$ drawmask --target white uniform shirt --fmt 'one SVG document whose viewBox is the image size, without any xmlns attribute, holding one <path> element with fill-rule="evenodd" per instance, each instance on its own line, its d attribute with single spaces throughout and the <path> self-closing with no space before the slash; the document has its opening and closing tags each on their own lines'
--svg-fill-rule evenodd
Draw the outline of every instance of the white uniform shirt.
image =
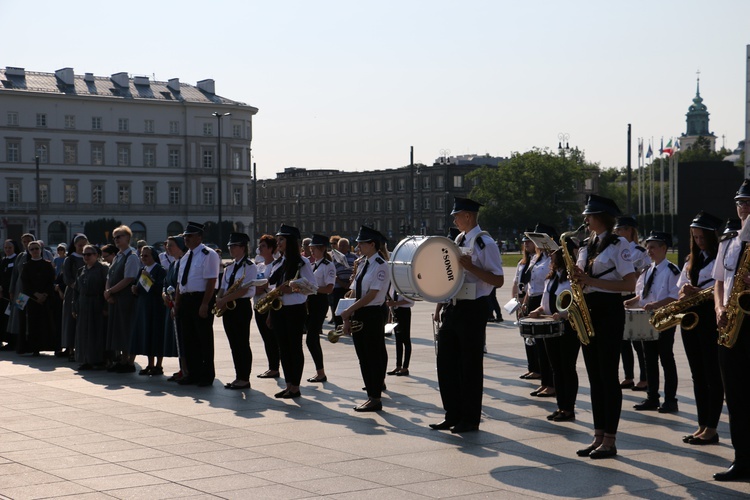
<svg viewBox="0 0 750 500">
<path fill-rule="evenodd" d="M 723 305 L 727 305 L 733 286 L 734 276 L 738 262 L 740 258 L 740 251 L 742 248 L 742 242 L 740 238 L 736 236 L 720 242 L 718 253 L 718 260 L 713 269 L 713 278 L 717 281 L 723 281 L 723 297 L 724 301 Z"/>
<path fill-rule="evenodd" d="M 460 233 L 456 239 L 456 243 L 462 240 L 468 245 L 472 240 L 474 241 L 473 248 L 470 248 L 472 263 L 476 266 L 483 270 L 490 272 L 498 276 L 503 276 L 502 262 L 499 249 L 495 241 L 490 237 L 486 235 L 482 235 L 483 248 L 478 245 L 475 236 L 482 232 L 481 228 L 477 225 L 466 234 Z M 488 296 L 492 291 L 494 287 L 490 284 L 483 281 L 478 277 L 472 273 L 466 271 L 464 283 L 476 283 L 476 298 Z"/>
<path fill-rule="evenodd" d="M 716 260 L 715 258 L 704 265 L 704 267 L 700 269 L 698 276 L 698 281 L 697 286 L 702 289 L 705 289 L 714 285 L 713 271 Z M 690 278 L 688 272 L 688 266 L 686 262 L 683 268 L 677 283 L 678 289 L 681 289 L 683 285 L 690 284 Z M 708 258 L 707 254 L 703 252 L 704 259 Z"/>
<path fill-rule="evenodd" d="M 549 274 L 551 263 L 551 259 L 544 251 L 543 253 L 534 255 L 530 264 L 531 270 L 531 277 L 527 287 L 527 292 L 529 296 L 539 296 L 545 291 L 545 282 L 546 278 Z"/>
<path fill-rule="evenodd" d="M 230 286 L 229 281 L 234 273 L 235 282 L 241 279 L 243 284 L 240 288 L 247 288 L 247 291 L 240 298 L 250 298 L 254 297 L 256 288 L 255 286 L 249 286 L 249 284 L 257 278 L 258 273 L 256 265 L 250 259 L 241 259 L 242 264 L 235 274 L 234 268 L 240 264 L 237 260 L 228 265 L 223 274 L 220 289 L 225 292 L 229 289 Z"/>
<path fill-rule="evenodd" d="M 307 299 L 307 295 L 299 292 L 295 292 L 293 293 L 285 293 L 281 298 L 283 306 L 299 305 L 305 303 Z M 299 278 L 305 278 L 311 283 L 315 284 L 315 278 L 313 274 L 312 267 L 308 259 L 301 255 L 301 260 L 302 264 L 299 269 Z M 283 258 L 280 264 L 273 265 L 272 274 L 281 266 L 285 263 L 285 258 Z M 288 277 L 293 280 L 296 275 L 296 270 L 293 276 Z M 286 281 L 285 279 L 282 284 Z"/>
<path fill-rule="evenodd" d="M 630 242 L 631 248 L 631 259 L 633 263 L 636 273 L 640 274 L 651 265 L 651 260 L 644 247 L 638 246 L 634 240 L 633 242 Z"/>
<path fill-rule="evenodd" d="M 544 290 L 541 304 L 545 315 L 553 315 L 550 301 L 552 284 L 554 283 L 554 279 L 546 279 L 544 285 Z M 564 290 L 570 290 L 571 286 L 570 281 L 568 280 L 562 282 L 558 281 L 558 285 L 555 291 L 555 297 L 559 296 Z M 563 271 L 557 271 L 558 279 L 562 272 Z M 567 313 L 561 313 L 561 316 L 567 317 Z"/>
<path fill-rule="evenodd" d="M 387 293 L 391 284 L 389 267 L 386 261 L 377 253 L 367 259 L 368 265 L 363 261 L 358 264 L 357 275 L 350 285 L 350 289 L 356 291 L 357 282 L 367 266 L 366 273 L 362 279 L 361 292 L 361 297 L 363 297 L 371 290 L 379 290 L 374 299 L 364 307 L 379 307 L 383 305 L 386 299 Z"/>
<path fill-rule="evenodd" d="M 679 291 L 677 283 L 680 273 L 676 265 L 672 264 L 666 258 L 658 264 L 652 263 L 650 267 L 640 275 L 637 282 L 635 291 L 636 295 L 640 297 L 639 305 L 642 309 L 647 303 L 657 302 L 667 298 L 677 299 Z M 645 286 L 655 269 L 656 270 L 651 287 L 648 292 L 644 297 Z"/>
<path fill-rule="evenodd" d="M 208 280 L 213 279 L 218 279 L 220 269 L 221 261 L 218 253 L 206 247 L 201 243 L 195 249 L 187 251 L 180 260 L 180 267 L 177 280 L 180 293 L 186 293 L 205 292 Z M 191 254 L 193 255 L 188 272 L 187 282 L 183 287 L 182 280 L 189 259 Z"/>
<path fill-rule="evenodd" d="M 312 282 L 320 288 L 326 287 L 331 284 L 335 285 L 336 277 L 336 271 L 334 263 L 325 258 L 312 265 L 313 269 L 313 274 L 316 279 Z"/>
<path fill-rule="evenodd" d="M 589 275 L 600 279 L 613 281 L 622 280 L 624 276 L 634 272 L 634 267 L 631 255 L 630 243 L 624 237 L 618 237 L 617 241 L 607 246 L 607 248 L 595 258 L 592 268 L 589 271 Z M 585 245 L 580 248 L 576 266 L 585 270 L 588 257 L 588 246 Z M 599 288 L 592 286 L 586 286 L 583 293 L 599 292 L 620 294 L 621 292 L 616 292 Z M 600 241 L 608 236 L 606 232 L 598 236 Z M 615 269 L 600 276 L 598 276 L 611 268 Z"/>
</svg>

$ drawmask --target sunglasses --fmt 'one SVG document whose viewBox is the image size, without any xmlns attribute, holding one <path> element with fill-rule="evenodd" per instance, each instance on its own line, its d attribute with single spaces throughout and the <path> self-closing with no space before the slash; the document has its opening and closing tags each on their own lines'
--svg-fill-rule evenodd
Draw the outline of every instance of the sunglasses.
<svg viewBox="0 0 750 500">
<path fill-rule="evenodd" d="M 748 199 L 744 199 L 742 200 L 738 200 L 735 202 L 737 207 L 746 206 L 750 206 L 750 200 Z"/>
<path fill-rule="evenodd" d="M 81 255 L 86 256 L 91 256 L 96 255 L 96 253 L 90 252 L 86 252 Z"/>
<path fill-rule="evenodd" d="M 118 240 L 120 238 L 126 236 L 123 234 L 119 234 L 114 236 L 113 237 L 114 240 Z"/>
</svg>

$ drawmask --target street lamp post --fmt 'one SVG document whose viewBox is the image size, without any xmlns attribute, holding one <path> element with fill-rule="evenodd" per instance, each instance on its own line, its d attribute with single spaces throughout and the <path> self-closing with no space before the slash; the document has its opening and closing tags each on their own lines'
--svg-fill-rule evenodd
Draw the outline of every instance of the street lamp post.
<svg viewBox="0 0 750 500">
<path fill-rule="evenodd" d="M 264 197 L 265 217 L 264 226 L 265 224 L 264 234 L 269 234 L 269 227 L 268 229 L 269 223 L 268 204 L 267 193 L 267 187 L 266 182 L 267 181 L 263 180 L 261 186 L 263 190 Z"/>
<path fill-rule="evenodd" d="M 229 116 L 232 114 L 228 112 L 226 113 L 215 112 L 211 115 L 217 118 L 218 127 L 217 142 L 217 155 L 218 201 L 218 241 L 217 243 L 220 249 L 223 249 L 222 232 L 222 190 L 221 167 L 221 140 L 222 118 L 225 116 Z"/>
<path fill-rule="evenodd" d="M 37 238 L 41 238 L 41 208 L 40 185 L 40 156 L 43 152 L 43 146 L 38 149 L 37 154 L 35 157 L 35 170 L 36 176 L 35 180 L 36 190 L 36 232 Z"/>
<path fill-rule="evenodd" d="M 301 225 L 300 201 L 300 199 L 301 195 L 299 190 L 297 190 L 296 195 L 296 203 L 297 227 L 300 231 L 302 230 Z"/>
<path fill-rule="evenodd" d="M 569 144 L 569 140 L 570 134 L 562 132 L 558 134 L 559 143 L 558 144 L 558 150 L 561 155 L 566 151 L 570 150 Z"/>
<path fill-rule="evenodd" d="M 416 170 L 417 182 L 417 186 L 419 190 L 419 227 L 420 235 L 424 235 L 425 233 L 424 229 L 423 212 L 423 193 L 422 195 L 423 190 L 421 184 L 421 166 L 418 166 Z"/>
</svg>

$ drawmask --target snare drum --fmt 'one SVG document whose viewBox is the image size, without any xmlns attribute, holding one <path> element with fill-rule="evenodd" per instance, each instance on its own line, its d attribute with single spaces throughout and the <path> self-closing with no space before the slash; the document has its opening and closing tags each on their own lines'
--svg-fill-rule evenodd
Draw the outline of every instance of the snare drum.
<svg viewBox="0 0 750 500">
<path fill-rule="evenodd" d="M 398 293 L 413 300 L 424 300 L 432 302 L 443 302 L 452 298 L 461 290 L 464 280 L 464 272 L 459 260 L 461 253 L 457 245 L 448 238 L 440 236 L 409 236 L 403 240 L 394 248 L 389 262 L 393 283 Z"/>
<path fill-rule="evenodd" d="M 531 318 L 525 317 L 518 320 L 520 335 L 525 338 L 541 339 L 558 337 L 564 335 L 565 331 L 564 325 L 565 320 L 555 320 L 551 318 Z"/>
<path fill-rule="evenodd" d="M 649 321 L 652 315 L 652 313 L 641 308 L 634 308 L 632 309 L 625 309 L 625 324 L 623 340 L 638 341 L 654 341 L 659 339 L 659 331 L 652 326 Z"/>
</svg>

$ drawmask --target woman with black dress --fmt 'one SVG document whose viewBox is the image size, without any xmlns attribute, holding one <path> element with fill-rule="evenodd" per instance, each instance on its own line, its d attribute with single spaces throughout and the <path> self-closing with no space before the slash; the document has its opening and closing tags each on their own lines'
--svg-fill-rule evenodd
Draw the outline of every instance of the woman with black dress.
<svg viewBox="0 0 750 500">
<path fill-rule="evenodd" d="M 106 328 L 108 305 L 103 295 L 106 283 L 108 267 L 99 261 L 99 254 L 93 245 L 86 245 L 82 250 L 82 254 L 85 264 L 83 268 L 79 271 L 74 289 L 73 313 L 76 321 L 75 350 L 76 361 L 80 363 L 78 371 L 102 368 L 104 363 L 104 358 L 106 338 Z"/>
<path fill-rule="evenodd" d="M 9 239 L 4 242 L 3 250 L 5 254 L 0 262 L 0 344 L 5 341 L 5 345 L 0 346 L 0 351 L 14 350 L 15 337 L 8 332 L 8 324 L 9 314 L 4 314 L 12 309 L 10 290 L 11 278 L 14 268 L 15 260 L 20 249 L 18 244 L 12 240 Z"/>
<path fill-rule="evenodd" d="M 51 262 L 46 260 L 42 256 L 42 244 L 37 241 L 32 241 L 28 246 L 29 257 L 21 273 L 21 290 L 28 298 L 24 310 L 26 321 L 26 331 L 21 333 L 19 340 L 23 346 L 23 352 L 30 352 L 36 356 L 41 351 L 54 351 L 58 341 L 54 337 L 54 332 L 50 305 L 48 299 L 54 292 L 54 286 L 55 272 Z"/>
<path fill-rule="evenodd" d="M 62 311 L 61 334 L 62 332 L 61 345 L 65 350 L 59 353 L 62 357 L 66 355 L 71 362 L 76 360 L 74 352 L 76 329 L 76 320 L 73 314 L 73 304 L 77 277 L 80 269 L 84 267 L 83 249 L 88 243 L 86 235 L 82 233 L 76 233 L 73 238 L 70 245 L 67 248 L 67 256 L 63 262 L 62 277 L 65 287 Z"/>
<path fill-rule="evenodd" d="M 148 363 L 146 368 L 140 370 L 139 375 L 149 375 L 154 376 L 163 375 L 164 325 L 166 310 L 161 297 L 166 271 L 156 260 L 153 247 L 147 245 L 141 248 L 140 257 L 143 266 L 141 270 L 137 281 L 132 285 L 131 290 L 136 297 L 135 316 L 132 325 L 130 356 L 132 365 L 136 355 L 147 355 Z"/>
</svg>

